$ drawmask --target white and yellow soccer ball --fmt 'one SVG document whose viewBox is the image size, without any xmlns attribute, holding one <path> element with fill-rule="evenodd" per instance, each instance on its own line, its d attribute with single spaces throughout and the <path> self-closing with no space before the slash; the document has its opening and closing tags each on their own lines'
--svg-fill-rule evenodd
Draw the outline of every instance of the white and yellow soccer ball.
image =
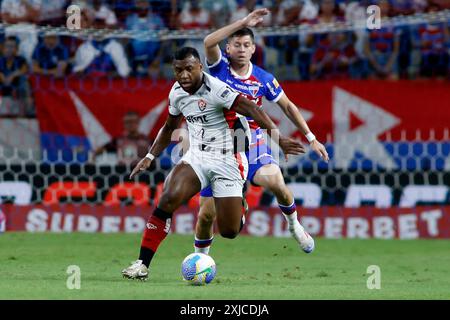
<svg viewBox="0 0 450 320">
<path fill-rule="evenodd" d="M 185 258 L 182 263 L 181 268 L 181 272 L 184 280 L 193 285 L 202 285 L 210 283 L 214 278 L 216 274 L 216 265 L 214 260 L 208 255 L 201 253 L 192 253 Z"/>
</svg>

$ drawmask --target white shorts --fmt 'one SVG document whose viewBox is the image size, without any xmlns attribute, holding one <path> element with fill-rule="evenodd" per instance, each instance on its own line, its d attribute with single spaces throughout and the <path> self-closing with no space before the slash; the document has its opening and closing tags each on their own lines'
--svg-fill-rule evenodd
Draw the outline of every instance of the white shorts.
<svg viewBox="0 0 450 320">
<path fill-rule="evenodd" d="M 219 153 L 204 152 L 202 151 L 191 152 L 191 147 L 180 160 L 190 165 L 197 175 L 201 183 L 201 188 L 203 189 L 210 185 L 213 193 L 213 197 L 243 197 L 243 187 L 247 177 L 248 171 L 248 162 L 244 152 L 233 154 L 231 151 L 224 155 Z"/>
</svg>

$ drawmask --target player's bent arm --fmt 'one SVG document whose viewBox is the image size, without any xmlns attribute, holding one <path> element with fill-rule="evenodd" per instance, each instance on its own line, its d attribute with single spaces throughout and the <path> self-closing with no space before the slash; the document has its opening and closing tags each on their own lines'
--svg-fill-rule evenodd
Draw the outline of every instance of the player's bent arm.
<svg viewBox="0 0 450 320">
<path fill-rule="evenodd" d="M 266 129 L 271 138 L 279 144 L 285 155 L 290 154 L 300 154 L 305 152 L 304 147 L 299 142 L 289 138 L 285 137 L 280 134 L 278 129 L 268 115 L 259 107 L 251 101 L 241 96 L 238 96 L 233 103 L 232 110 L 244 116 L 251 117 L 261 128 Z"/>
<path fill-rule="evenodd" d="M 165 148 L 170 144 L 172 135 L 175 129 L 177 129 L 182 119 L 182 115 L 175 116 L 169 114 L 164 125 L 158 133 L 157 137 L 152 145 L 149 150 L 149 153 L 137 163 L 130 175 L 130 179 L 137 175 L 140 171 L 144 171 L 150 166 L 153 159 L 160 155 Z"/>
<path fill-rule="evenodd" d="M 218 61 L 220 57 L 220 50 L 219 43 L 223 40 L 227 38 L 232 34 L 237 31 L 245 27 L 250 27 L 254 26 L 259 23 L 263 21 L 263 16 L 269 13 L 268 9 L 264 8 L 255 10 L 245 17 L 221 28 L 205 37 L 204 42 L 205 52 L 208 64 L 212 64 Z"/>
<path fill-rule="evenodd" d="M 237 113 L 247 117 L 251 117 L 260 127 L 267 130 L 272 131 L 277 128 L 276 126 L 267 114 L 260 108 L 254 103 L 246 98 L 239 95 L 236 98 L 231 109 Z"/>
<path fill-rule="evenodd" d="M 298 108 L 294 103 L 289 100 L 287 96 L 283 93 L 281 98 L 276 102 L 282 110 L 294 125 L 305 135 L 311 145 L 312 149 L 325 161 L 328 162 L 329 158 L 328 154 L 324 146 L 317 140 L 315 136 L 310 129 L 306 121 Z"/>
<path fill-rule="evenodd" d="M 205 53 L 208 64 L 212 64 L 216 62 L 220 59 L 220 50 L 219 43 L 225 39 L 236 31 L 244 27 L 244 23 L 243 18 L 223 27 L 212 33 L 206 36 L 204 40 Z"/>
<path fill-rule="evenodd" d="M 278 105 L 293 124 L 305 135 L 306 135 L 311 132 L 306 121 L 302 115 L 300 111 L 294 103 L 289 100 L 287 96 L 283 92 L 282 96 L 277 102 Z"/>
<path fill-rule="evenodd" d="M 164 125 L 159 131 L 157 137 L 152 145 L 149 149 L 149 153 L 151 153 L 154 157 L 158 157 L 170 144 L 173 132 L 176 130 L 181 122 L 182 116 L 181 114 L 176 116 L 169 114 Z"/>
</svg>

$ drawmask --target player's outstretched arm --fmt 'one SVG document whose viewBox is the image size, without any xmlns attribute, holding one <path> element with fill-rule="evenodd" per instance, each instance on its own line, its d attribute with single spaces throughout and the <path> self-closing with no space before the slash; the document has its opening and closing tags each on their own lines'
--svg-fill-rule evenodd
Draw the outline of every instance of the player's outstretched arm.
<svg viewBox="0 0 450 320">
<path fill-rule="evenodd" d="M 140 172 L 146 170 L 150 166 L 153 159 L 159 156 L 162 152 L 165 149 L 169 146 L 173 132 L 177 129 L 182 119 L 182 115 L 174 116 L 169 114 L 164 125 L 160 130 L 154 142 L 150 148 L 148 154 L 142 159 L 139 162 L 135 167 L 130 175 L 130 179 Z"/>
<path fill-rule="evenodd" d="M 263 16 L 267 15 L 270 11 L 266 8 L 265 8 L 255 10 L 245 17 L 221 28 L 214 32 L 206 36 L 204 40 L 205 51 L 207 62 L 211 64 L 217 62 L 220 57 L 220 50 L 219 43 L 228 37 L 235 32 L 242 28 L 247 27 L 252 27 L 263 21 Z"/>
<path fill-rule="evenodd" d="M 252 118 L 261 128 L 266 129 L 268 133 L 273 140 L 277 141 L 280 147 L 283 151 L 286 156 L 289 154 L 295 155 L 305 153 L 305 149 L 303 145 L 299 142 L 291 138 L 285 137 L 280 134 L 278 129 L 271 119 L 264 111 L 251 101 L 239 95 L 233 103 L 232 110 L 242 115 Z"/>
<path fill-rule="evenodd" d="M 311 147 L 324 161 L 329 162 L 329 156 L 325 148 L 315 137 L 310 130 L 306 121 L 302 115 L 298 108 L 294 103 L 289 100 L 285 93 L 284 93 L 277 103 L 283 111 L 293 124 L 295 124 L 299 131 L 300 131 L 307 137 Z"/>
</svg>

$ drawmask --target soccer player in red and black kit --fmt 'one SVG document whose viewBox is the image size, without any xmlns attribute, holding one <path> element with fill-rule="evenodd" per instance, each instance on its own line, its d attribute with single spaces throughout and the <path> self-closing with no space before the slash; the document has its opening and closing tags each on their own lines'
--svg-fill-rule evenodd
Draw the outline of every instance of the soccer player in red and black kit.
<svg viewBox="0 0 450 320">
<path fill-rule="evenodd" d="M 243 187 L 247 174 L 248 165 L 244 150 L 237 150 L 240 146 L 234 144 L 234 129 L 245 128 L 248 133 L 248 124 L 246 119 L 237 115 L 250 116 L 276 140 L 285 154 L 300 154 L 305 152 L 303 146 L 295 140 L 281 136 L 268 116 L 252 102 L 241 96 L 223 82 L 203 72 L 198 52 L 194 48 L 185 47 L 176 52 L 173 64 L 176 81 L 169 95 L 169 115 L 147 155 L 133 169 L 130 178 L 149 167 L 153 159 L 159 155 L 171 142 L 172 134 L 179 125 L 184 115 L 188 125 L 190 148 L 166 178 L 163 193 L 157 206 L 147 222 L 141 244 L 139 259 L 122 271 L 124 277 L 132 279 L 146 279 L 148 275 L 148 267 L 159 245 L 169 232 L 172 214 L 181 204 L 186 202 L 202 189 L 211 186 L 217 217 L 219 231 L 225 238 L 235 238 L 239 232 L 241 217 L 243 211 L 242 196 Z"/>
</svg>

